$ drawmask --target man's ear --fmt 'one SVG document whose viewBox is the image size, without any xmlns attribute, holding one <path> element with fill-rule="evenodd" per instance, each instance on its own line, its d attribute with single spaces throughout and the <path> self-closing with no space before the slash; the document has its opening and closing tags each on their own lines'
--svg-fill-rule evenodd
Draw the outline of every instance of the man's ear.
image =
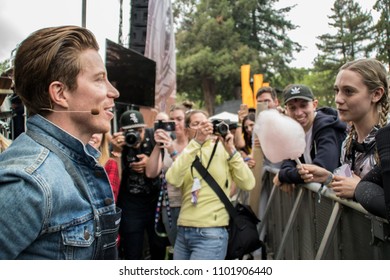
<svg viewBox="0 0 390 280">
<path fill-rule="evenodd" d="M 318 105 L 318 100 L 316 99 L 311 102 L 313 102 L 313 106 L 315 110 L 316 109 Z"/>
<path fill-rule="evenodd" d="M 51 99 L 51 104 L 52 102 L 53 106 L 57 105 L 62 107 L 64 108 L 68 108 L 68 104 L 66 96 L 64 92 L 65 88 L 65 85 L 62 83 L 58 81 L 53 81 L 49 86 L 49 95 Z"/>
</svg>

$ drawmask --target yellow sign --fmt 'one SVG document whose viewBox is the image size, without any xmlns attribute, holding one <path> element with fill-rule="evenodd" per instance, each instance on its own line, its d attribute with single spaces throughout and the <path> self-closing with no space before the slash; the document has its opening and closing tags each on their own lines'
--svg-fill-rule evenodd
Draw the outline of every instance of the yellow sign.
<svg viewBox="0 0 390 280">
<path fill-rule="evenodd" d="M 246 104 L 249 108 L 254 108 L 257 103 L 256 98 L 256 94 L 259 88 L 263 87 L 264 86 L 269 86 L 269 82 L 263 82 L 263 74 L 255 74 L 253 77 L 253 91 L 250 82 L 250 66 L 251 65 L 247 64 L 241 66 L 241 86 L 242 104 Z"/>
</svg>

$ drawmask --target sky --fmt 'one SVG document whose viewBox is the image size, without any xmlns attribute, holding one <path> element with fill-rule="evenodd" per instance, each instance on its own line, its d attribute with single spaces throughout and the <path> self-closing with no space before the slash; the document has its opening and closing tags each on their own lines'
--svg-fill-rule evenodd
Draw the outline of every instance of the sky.
<svg viewBox="0 0 390 280">
<path fill-rule="evenodd" d="M 12 50 L 25 38 L 34 31 L 43 27 L 63 25 L 81 25 L 82 21 L 82 0 L 0 0 L 0 62 L 10 58 Z M 331 14 L 331 10 L 334 0 L 280 0 L 278 4 L 278 8 L 298 4 L 287 16 L 290 21 L 299 27 L 298 29 L 289 33 L 290 38 L 299 43 L 305 48 L 303 52 L 295 55 L 295 59 L 290 65 L 294 67 L 312 67 L 312 62 L 317 54 L 317 49 L 314 43 L 320 42 L 315 38 L 326 33 L 332 33 L 328 25 L 329 20 L 327 16 Z M 104 59 L 105 41 L 106 38 L 118 43 L 119 9 L 119 0 L 87 0 L 87 6 L 86 27 L 92 31 L 96 36 L 101 49 L 100 52 Z M 357 0 L 364 10 L 370 9 L 376 0 Z M 124 15 L 128 15 L 129 6 L 130 0 L 124 0 Z M 124 18 L 125 35 L 128 31 L 128 18 Z"/>
<path fill-rule="evenodd" d="M 301 44 L 305 48 L 304 51 L 294 55 L 295 61 L 290 65 L 296 67 L 306 67 L 304 68 L 313 67 L 312 62 L 317 55 L 318 51 L 315 44 L 321 42 L 316 37 L 327 33 L 334 34 L 334 30 L 330 29 L 328 16 L 332 14 L 331 8 L 333 7 L 334 0 L 279 0 L 278 4 L 282 7 L 291 6 L 297 3 L 297 6 L 291 10 L 287 17 L 292 23 L 300 27 L 295 30 L 290 32 L 289 36 L 292 40 Z M 354 0 L 362 7 L 363 11 L 367 11 L 371 10 L 372 15 L 375 20 L 378 18 L 376 11 L 372 10 L 375 0 Z"/>
</svg>

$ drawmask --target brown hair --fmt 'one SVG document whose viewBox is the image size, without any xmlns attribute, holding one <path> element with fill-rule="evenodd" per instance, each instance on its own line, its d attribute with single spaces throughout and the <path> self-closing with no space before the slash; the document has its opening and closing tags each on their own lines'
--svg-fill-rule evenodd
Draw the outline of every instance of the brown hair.
<svg viewBox="0 0 390 280">
<path fill-rule="evenodd" d="M 250 154 L 250 150 L 252 147 L 252 134 L 248 134 L 247 130 L 245 128 L 245 123 L 248 120 L 255 122 L 256 118 L 256 114 L 252 112 L 251 112 L 243 118 L 242 123 L 242 128 L 244 128 L 242 131 L 243 131 L 243 136 L 245 143 L 245 147 L 242 149 L 245 153 Z"/>
<path fill-rule="evenodd" d="M 185 127 L 187 127 L 188 128 L 190 124 L 192 115 L 199 113 L 200 113 L 204 114 L 208 119 L 208 115 L 207 112 L 206 112 L 202 110 L 189 110 L 185 115 Z"/>
<path fill-rule="evenodd" d="M 51 101 L 48 92 L 49 85 L 54 81 L 61 81 L 71 92 L 77 88 L 77 77 L 81 69 L 79 56 L 82 51 L 89 49 L 99 50 L 98 44 L 94 35 L 87 29 L 75 26 L 62 26 L 56 27 L 43 28 L 33 33 L 22 42 L 18 48 L 14 62 L 14 68 L 15 88 L 17 93 L 28 110 L 29 115 L 33 115 L 39 113 L 42 108 L 52 108 Z"/>
<path fill-rule="evenodd" d="M 277 94 L 274 88 L 268 86 L 264 86 L 264 87 L 259 88 L 256 95 L 256 99 L 260 96 L 265 93 L 270 93 L 271 97 L 273 100 L 277 99 Z"/>
</svg>

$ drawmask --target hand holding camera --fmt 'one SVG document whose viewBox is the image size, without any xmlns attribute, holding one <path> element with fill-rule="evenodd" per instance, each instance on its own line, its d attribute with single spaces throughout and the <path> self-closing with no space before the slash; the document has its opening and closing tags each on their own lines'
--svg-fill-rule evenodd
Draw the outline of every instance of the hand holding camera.
<svg viewBox="0 0 390 280">
<path fill-rule="evenodd" d="M 233 155 L 236 151 L 236 148 L 234 144 L 234 137 L 230 132 L 228 129 L 226 135 L 222 136 L 223 135 L 219 135 L 220 139 L 220 140 L 223 144 L 225 149 L 229 155 Z"/>
<path fill-rule="evenodd" d="M 197 129 L 195 137 L 195 140 L 200 143 L 204 143 L 213 133 L 213 125 L 209 120 L 205 120 L 200 123 L 198 128 Z"/>
<path fill-rule="evenodd" d="M 171 134 L 171 132 L 175 131 L 175 125 L 176 125 L 174 121 L 167 121 L 159 120 L 154 123 L 154 137 L 155 141 L 159 144 L 160 148 L 167 148 L 172 146 L 173 139 L 174 139 Z"/>
<path fill-rule="evenodd" d="M 140 173 L 144 173 L 147 162 L 149 158 L 147 155 L 143 154 L 138 154 L 136 155 L 137 159 L 138 160 L 131 163 L 130 164 L 131 167 L 135 172 Z"/>
<path fill-rule="evenodd" d="M 216 119 L 212 121 L 213 127 L 213 134 L 218 136 L 222 136 L 224 139 L 229 132 L 229 125 L 222 120 Z"/>
<path fill-rule="evenodd" d="M 134 129 L 130 129 L 125 131 L 124 136 L 126 145 L 130 147 L 136 147 L 141 141 L 141 135 L 138 130 Z"/>
<path fill-rule="evenodd" d="M 168 148 L 172 146 L 172 144 L 173 140 L 168 131 L 166 131 L 162 129 L 157 129 L 156 131 L 155 129 L 154 136 L 155 142 L 158 143 L 160 148 Z"/>
<path fill-rule="evenodd" d="M 123 134 L 124 133 L 120 131 L 113 133 L 113 134 L 110 140 L 114 152 L 121 152 L 125 143 L 125 138 Z"/>
<path fill-rule="evenodd" d="M 170 132 L 175 131 L 175 122 L 173 121 L 165 121 L 159 120 L 154 123 L 154 130 L 161 129 Z"/>
</svg>

